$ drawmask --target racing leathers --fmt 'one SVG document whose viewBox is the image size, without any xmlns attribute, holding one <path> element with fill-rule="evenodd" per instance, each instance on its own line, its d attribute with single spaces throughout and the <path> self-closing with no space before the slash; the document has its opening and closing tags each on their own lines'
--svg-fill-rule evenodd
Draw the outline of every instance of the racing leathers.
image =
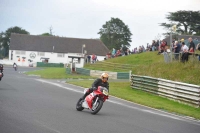
<svg viewBox="0 0 200 133">
<path fill-rule="evenodd" d="M 101 78 L 96 79 L 93 83 L 92 86 L 92 87 L 88 89 L 86 93 L 83 95 L 82 99 L 86 99 L 84 98 L 99 87 L 98 86 L 106 87 L 108 90 L 109 92 L 109 83 L 107 82 L 103 82 Z"/>
</svg>

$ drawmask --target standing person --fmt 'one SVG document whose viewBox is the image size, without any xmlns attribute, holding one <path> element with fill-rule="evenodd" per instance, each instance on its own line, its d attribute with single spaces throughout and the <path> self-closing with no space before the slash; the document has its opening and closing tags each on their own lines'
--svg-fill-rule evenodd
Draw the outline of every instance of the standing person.
<svg viewBox="0 0 200 133">
<path fill-rule="evenodd" d="M 157 53 L 159 54 L 163 53 L 165 51 L 166 43 L 164 40 L 162 42 L 161 40 L 160 51 Z"/>
<path fill-rule="evenodd" d="M 159 40 L 157 40 L 156 45 L 156 50 L 159 51 Z"/>
<path fill-rule="evenodd" d="M 152 40 L 152 46 L 151 44 L 152 48 L 152 51 L 155 51 L 155 47 L 156 43 L 155 45 L 155 40 Z"/>
<path fill-rule="evenodd" d="M 198 50 L 198 54 L 197 54 L 199 57 L 199 62 L 200 60 L 200 42 L 198 45 L 197 43 L 196 50 Z"/>
<path fill-rule="evenodd" d="M 172 52 L 175 52 L 174 46 L 175 47 L 177 41 L 174 39 L 173 40 L 171 46 L 172 48 Z"/>
<path fill-rule="evenodd" d="M 189 45 L 189 50 L 190 52 L 194 52 L 195 48 L 195 45 L 192 38 L 191 37 L 188 39 L 190 44 Z"/>
<path fill-rule="evenodd" d="M 178 60 L 179 59 L 179 55 L 181 48 L 181 44 L 177 41 L 175 41 L 174 51 L 175 55 L 175 59 Z"/>
<path fill-rule="evenodd" d="M 116 53 L 115 47 L 114 49 L 113 47 L 112 54 L 112 58 L 114 58 Z"/>
<path fill-rule="evenodd" d="M 188 61 L 188 52 L 189 48 L 186 46 L 184 42 L 182 42 L 182 57 L 181 58 L 183 63 L 186 61 Z"/>
<path fill-rule="evenodd" d="M 88 62 L 86 63 L 91 63 L 91 56 L 89 55 L 87 56 L 87 60 Z"/>
<path fill-rule="evenodd" d="M 122 57 L 124 54 L 124 52 L 122 48 L 120 48 L 120 53 Z"/>
<path fill-rule="evenodd" d="M 96 57 L 95 54 L 92 54 L 92 63 L 96 63 L 95 62 Z"/>
<path fill-rule="evenodd" d="M 102 86 L 107 88 L 109 92 L 109 85 L 108 81 L 109 75 L 106 73 L 102 73 L 100 78 L 97 78 L 93 83 L 91 88 L 86 91 L 86 92 L 81 99 L 83 99 L 81 100 L 85 99 L 86 95 L 87 96 L 95 90 L 99 89 L 98 88 L 98 86 Z"/>
</svg>

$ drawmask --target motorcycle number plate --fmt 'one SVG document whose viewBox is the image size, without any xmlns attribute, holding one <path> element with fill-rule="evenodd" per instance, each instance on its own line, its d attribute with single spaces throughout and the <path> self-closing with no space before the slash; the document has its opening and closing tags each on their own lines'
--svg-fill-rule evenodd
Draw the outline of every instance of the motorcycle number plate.
<svg viewBox="0 0 200 133">
<path fill-rule="evenodd" d="M 108 94 L 108 92 L 104 90 L 103 89 L 103 94 L 107 96 Z"/>
</svg>

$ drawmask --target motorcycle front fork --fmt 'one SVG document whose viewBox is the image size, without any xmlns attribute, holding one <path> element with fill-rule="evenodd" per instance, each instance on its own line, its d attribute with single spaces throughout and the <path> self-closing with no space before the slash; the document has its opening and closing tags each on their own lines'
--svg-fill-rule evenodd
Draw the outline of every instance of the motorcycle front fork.
<svg viewBox="0 0 200 133">
<path fill-rule="evenodd" d="M 97 102 L 99 99 L 99 97 L 96 97 L 96 99 L 93 105 L 92 106 L 93 111 L 96 107 Z"/>
</svg>

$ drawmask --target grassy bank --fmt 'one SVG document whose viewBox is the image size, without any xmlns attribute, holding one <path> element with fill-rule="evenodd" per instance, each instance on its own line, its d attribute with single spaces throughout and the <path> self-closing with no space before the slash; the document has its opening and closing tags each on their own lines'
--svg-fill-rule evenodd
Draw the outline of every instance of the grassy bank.
<svg viewBox="0 0 200 133">
<path fill-rule="evenodd" d="M 84 79 L 93 78 L 93 77 L 85 75 L 73 74 L 66 74 L 66 69 L 64 68 L 56 68 L 52 67 L 54 68 L 45 68 L 41 70 L 26 72 L 27 75 L 38 75 L 42 77 L 40 78 L 53 79 L 69 79 L 67 78 L 80 79 L 78 78 Z"/>
<path fill-rule="evenodd" d="M 106 61 L 106 62 L 124 64 L 129 64 L 133 66 L 132 70 L 132 74 L 147 76 L 149 76 L 157 78 L 161 78 L 175 81 L 193 84 L 200 85 L 200 61 L 192 62 L 190 61 L 186 63 L 185 64 L 177 61 L 175 61 L 171 63 L 166 63 L 165 64 L 163 55 L 157 55 L 157 52 L 146 52 L 144 53 L 136 54 L 120 57 L 115 58 L 107 60 Z M 107 67 L 103 69 L 102 65 L 88 64 L 84 67 L 86 68 L 94 70 L 101 70 L 112 71 L 116 68 L 111 67 Z M 123 70 L 117 69 L 117 71 L 125 71 Z"/>
</svg>

